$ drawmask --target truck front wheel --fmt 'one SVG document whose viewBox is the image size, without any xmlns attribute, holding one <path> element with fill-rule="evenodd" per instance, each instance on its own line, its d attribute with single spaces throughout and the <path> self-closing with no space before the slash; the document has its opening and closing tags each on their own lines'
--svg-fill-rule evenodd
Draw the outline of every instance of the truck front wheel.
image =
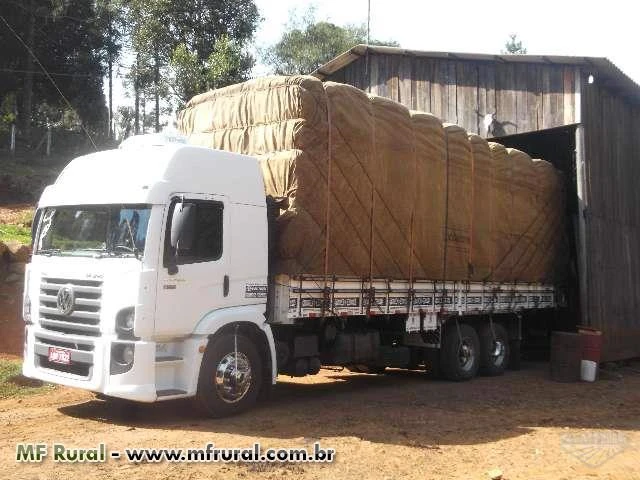
<svg viewBox="0 0 640 480">
<path fill-rule="evenodd" d="M 198 405 L 209 415 L 213 417 L 221 417 L 238 413 L 246 410 L 254 404 L 259 394 L 262 383 L 262 371 L 259 352 L 251 340 L 243 335 L 239 334 L 224 334 L 211 340 L 203 356 L 199 377 L 196 398 Z"/>
<path fill-rule="evenodd" d="M 456 325 L 452 322 L 447 326 L 442 343 L 441 360 L 440 364 L 442 376 L 450 380 L 459 381 L 471 379 L 475 376 L 478 370 L 480 362 L 480 344 L 478 336 L 474 328 L 469 325 L 461 323 Z"/>
</svg>

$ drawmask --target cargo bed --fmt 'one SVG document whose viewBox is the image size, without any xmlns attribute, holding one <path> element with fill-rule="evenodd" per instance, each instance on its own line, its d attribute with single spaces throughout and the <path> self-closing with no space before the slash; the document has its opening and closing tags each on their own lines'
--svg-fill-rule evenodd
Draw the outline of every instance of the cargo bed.
<svg viewBox="0 0 640 480">
<path fill-rule="evenodd" d="M 386 279 L 366 280 L 342 277 L 335 277 L 328 280 L 321 276 L 295 276 L 278 275 L 272 287 L 274 294 L 271 322 L 283 324 L 291 322 L 298 318 L 390 315 L 408 315 L 407 325 L 422 313 L 433 319 L 438 315 L 471 315 L 497 313 L 515 313 L 523 310 L 553 308 L 557 306 L 555 288 L 549 285 L 521 283 L 463 282 L 452 282 L 417 280 L 412 282 Z"/>
</svg>

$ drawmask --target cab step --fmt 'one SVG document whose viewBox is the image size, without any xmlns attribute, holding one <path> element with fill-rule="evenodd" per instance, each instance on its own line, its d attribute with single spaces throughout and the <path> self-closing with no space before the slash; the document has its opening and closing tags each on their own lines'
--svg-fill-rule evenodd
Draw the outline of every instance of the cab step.
<svg viewBox="0 0 640 480">
<path fill-rule="evenodd" d="M 185 395 L 187 392 L 183 390 L 179 389 L 164 389 L 160 390 L 157 390 L 156 393 L 158 397 L 167 397 L 172 396 Z"/>
<path fill-rule="evenodd" d="M 180 364 L 183 362 L 183 357 L 177 356 L 168 355 L 166 356 L 156 356 L 155 361 L 157 366 L 164 366 Z"/>
</svg>

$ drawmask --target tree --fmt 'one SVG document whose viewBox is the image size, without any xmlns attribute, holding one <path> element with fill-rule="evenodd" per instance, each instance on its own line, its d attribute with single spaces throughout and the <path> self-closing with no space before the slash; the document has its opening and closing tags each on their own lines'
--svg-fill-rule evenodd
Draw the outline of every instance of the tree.
<svg viewBox="0 0 640 480">
<path fill-rule="evenodd" d="M 33 140 L 30 133 L 32 125 L 38 127 L 53 123 L 64 124 L 63 119 L 69 110 L 75 111 L 82 127 L 98 132 L 104 131 L 106 115 L 105 100 L 102 91 L 103 70 L 101 60 L 104 39 L 96 19 L 96 5 L 94 1 L 78 0 L 31 0 L 24 2 L 4 2 L 2 8 L 3 21 L 0 27 L 0 43 L 3 47 L 3 53 L 0 57 L 0 90 L 4 95 L 15 95 L 15 106 L 22 136 L 29 143 Z"/>
<path fill-rule="evenodd" d="M 291 12 L 287 29 L 280 40 L 274 45 L 262 52 L 263 61 L 272 67 L 274 73 L 287 75 L 292 74 L 309 74 L 328 61 L 357 44 L 366 43 L 367 33 L 365 25 L 357 26 L 350 25 L 342 27 L 326 21 L 316 21 L 315 14 L 315 9 L 311 6 L 303 16 L 301 20 L 297 20 L 298 15 L 295 10 Z M 368 43 L 375 45 L 400 46 L 397 42 L 392 40 L 388 41 L 372 40 Z"/>
<path fill-rule="evenodd" d="M 260 19 L 254 0 L 196 0 L 189 2 L 178 0 L 128 0 L 132 29 L 132 45 L 138 60 L 135 74 L 138 91 L 147 89 L 148 82 L 152 83 L 155 102 L 155 129 L 159 130 L 160 99 L 172 96 L 180 106 L 192 96 L 204 90 L 246 79 L 253 65 L 253 59 L 245 50 L 247 43 L 252 39 Z"/>
<path fill-rule="evenodd" d="M 136 62 L 132 70 L 135 101 L 135 132 L 139 133 L 139 105 L 144 99 L 140 97 L 142 91 L 151 89 L 152 94 L 155 101 L 155 132 L 160 130 L 160 97 L 163 96 L 164 84 L 161 71 L 167 64 L 173 38 L 172 31 L 179 18 L 172 15 L 177 2 L 170 0 L 128 0 L 128 15 L 130 19 L 132 47 L 136 54 Z"/>
<path fill-rule="evenodd" d="M 125 28 L 125 15 L 124 2 L 127 0 L 98 0 L 96 4 L 96 20 L 100 29 L 103 33 L 103 60 L 106 65 L 108 82 L 108 120 L 109 124 L 108 131 L 109 138 L 114 138 L 113 86 L 113 70 L 114 64 L 120 56 L 125 38 L 124 32 Z"/>
<path fill-rule="evenodd" d="M 132 107 L 128 106 L 120 106 L 114 116 L 115 120 L 115 126 L 116 134 L 117 138 L 122 140 L 127 138 L 134 133 L 134 111 Z"/>
<path fill-rule="evenodd" d="M 517 40 L 517 34 L 509 34 L 509 40 L 505 44 L 505 49 L 500 53 L 505 54 L 527 54 L 527 49 L 522 45 L 522 41 Z"/>
</svg>

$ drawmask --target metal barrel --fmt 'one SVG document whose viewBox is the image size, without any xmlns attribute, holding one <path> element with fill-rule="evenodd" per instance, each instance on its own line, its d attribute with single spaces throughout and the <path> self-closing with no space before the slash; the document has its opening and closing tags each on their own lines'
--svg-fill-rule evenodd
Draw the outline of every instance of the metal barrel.
<svg viewBox="0 0 640 480">
<path fill-rule="evenodd" d="M 581 359 L 592 361 L 598 364 L 601 360 L 602 346 L 603 341 L 602 332 L 596 329 L 582 327 L 578 329 L 581 336 L 582 350 Z"/>
</svg>

